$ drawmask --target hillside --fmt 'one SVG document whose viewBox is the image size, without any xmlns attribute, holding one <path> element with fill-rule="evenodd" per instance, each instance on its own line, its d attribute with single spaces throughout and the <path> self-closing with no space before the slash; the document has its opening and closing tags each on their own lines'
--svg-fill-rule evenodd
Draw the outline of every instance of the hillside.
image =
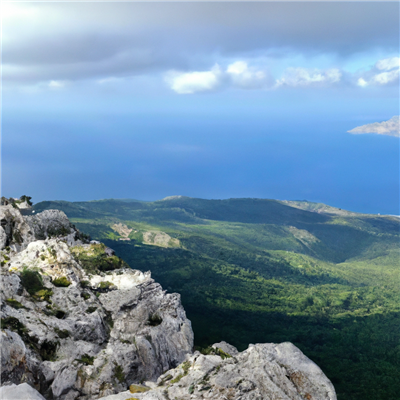
<svg viewBox="0 0 400 400">
<path fill-rule="evenodd" d="M 250 343 L 291 341 L 321 366 L 335 385 L 340 400 L 397 399 L 400 381 L 396 371 L 400 364 L 399 303 L 399 219 L 394 217 L 360 214 L 315 203 L 252 199 L 207 200 L 174 196 L 159 201 L 147 202 L 132 200 L 107 200 L 84 202 L 42 202 L 33 206 L 36 211 L 53 208 L 63 210 L 79 229 L 97 239 L 101 239 L 132 267 L 145 271 L 151 269 L 154 277 L 168 290 L 179 292 L 195 333 L 195 345 L 203 347 L 223 339 L 243 350 Z"/>
<path fill-rule="evenodd" d="M 31 209 L 28 201 L 2 198 L 0 208 L 0 251 L 2 286 L 0 297 L 1 331 L 1 369 L 0 398 L 10 400 L 130 400 L 201 399 L 218 400 L 225 398 L 287 400 L 309 399 L 336 400 L 335 388 L 320 368 L 291 343 L 268 343 L 252 345 L 242 352 L 226 342 L 215 343 L 199 352 L 193 350 L 193 330 L 184 310 L 179 293 L 168 293 L 151 278 L 151 273 L 132 269 L 109 248 L 97 241 L 91 241 L 72 225 L 64 213 L 58 210 L 47 210 L 29 215 L 20 212 Z M 115 227 L 125 236 L 131 231 L 119 224 Z M 169 242 L 155 241 L 159 245 L 166 246 Z"/>
</svg>

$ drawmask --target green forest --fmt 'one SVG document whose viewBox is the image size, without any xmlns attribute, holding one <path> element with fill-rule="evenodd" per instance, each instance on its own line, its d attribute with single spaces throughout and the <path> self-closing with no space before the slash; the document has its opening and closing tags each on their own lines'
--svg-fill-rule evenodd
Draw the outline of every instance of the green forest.
<svg viewBox="0 0 400 400">
<path fill-rule="evenodd" d="M 144 202 L 132 200 L 106 200 L 86 202 L 42 202 L 34 206 L 36 212 L 48 209 L 62 209 L 74 224 L 83 232 L 111 247 L 132 268 L 152 272 L 152 277 L 168 291 L 180 293 L 188 317 L 192 322 L 197 349 L 224 340 L 243 350 L 251 343 L 291 341 L 320 366 L 335 386 L 339 400 L 398 400 L 400 391 L 400 340 L 399 219 L 395 217 L 359 214 L 305 201 L 289 202 L 255 199 L 204 200 L 177 196 L 154 202 Z"/>
</svg>

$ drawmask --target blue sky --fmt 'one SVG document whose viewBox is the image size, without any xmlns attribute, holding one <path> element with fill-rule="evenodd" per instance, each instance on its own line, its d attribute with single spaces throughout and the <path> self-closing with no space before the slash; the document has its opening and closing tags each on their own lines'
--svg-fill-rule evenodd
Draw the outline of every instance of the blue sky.
<svg viewBox="0 0 400 400">
<path fill-rule="evenodd" d="M 398 120 L 390 120 L 399 113 L 399 4 L 395 2 L 355 2 L 159 3 L 2 3 L 3 38 L 2 45 L 2 196 L 31 195 L 35 202 L 52 199 L 85 200 L 108 198 L 130 198 L 154 200 L 173 195 L 207 198 L 251 197 L 319 201 L 335 206 L 362 212 L 399 214 L 399 153 Z"/>
</svg>

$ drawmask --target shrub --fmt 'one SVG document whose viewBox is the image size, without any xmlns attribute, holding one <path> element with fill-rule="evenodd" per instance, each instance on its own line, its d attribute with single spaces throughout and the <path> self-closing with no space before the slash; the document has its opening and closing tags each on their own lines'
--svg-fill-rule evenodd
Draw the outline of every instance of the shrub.
<svg viewBox="0 0 400 400">
<path fill-rule="evenodd" d="M 27 329 L 17 318 L 9 316 L 11 317 L 2 318 L 1 321 L 1 329 L 8 329 L 17 332 L 20 336 L 24 336 L 27 332 Z"/>
<path fill-rule="evenodd" d="M 43 289 L 44 289 L 43 282 L 41 275 L 36 271 L 30 270 L 26 268 L 24 268 L 20 275 L 22 285 L 27 291 L 30 295 L 34 295 L 37 292 Z"/>
<path fill-rule="evenodd" d="M 65 330 L 60 330 L 59 328 L 55 327 L 54 330 L 60 338 L 66 338 L 70 336 L 70 332 L 68 330 L 64 329 Z"/>
<path fill-rule="evenodd" d="M 76 361 L 77 361 L 84 364 L 89 365 L 93 365 L 94 359 L 95 358 L 94 356 L 90 356 L 87 354 L 83 354 L 80 359 L 76 359 Z"/>
<path fill-rule="evenodd" d="M 90 298 L 90 294 L 86 292 L 82 292 L 81 295 L 81 296 L 84 300 L 88 300 Z"/>
<path fill-rule="evenodd" d="M 49 341 L 45 341 L 41 344 L 40 348 L 39 353 L 44 361 L 55 361 L 55 357 L 56 353 L 59 343 L 57 341 L 55 342 Z"/>
<path fill-rule="evenodd" d="M 110 290 L 110 288 L 114 286 L 113 283 L 112 283 L 108 281 L 103 281 L 99 283 L 98 290 L 102 291 L 106 291 Z"/>
<path fill-rule="evenodd" d="M 71 285 L 71 281 L 68 280 L 67 277 L 63 276 L 62 277 L 54 279 L 52 282 L 53 284 L 54 285 L 58 287 L 67 287 Z"/>
<path fill-rule="evenodd" d="M 51 302 L 50 298 L 53 294 L 53 291 L 50 289 L 44 288 L 34 293 L 33 297 L 37 300 Z"/>
<path fill-rule="evenodd" d="M 108 256 L 105 252 L 106 246 L 102 244 L 92 244 L 87 248 L 81 247 L 83 246 L 78 246 L 71 248 L 71 252 L 77 262 L 82 266 L 86 273 L 91 274 L 96 274 L 100 271 L 109 271 L 122 268 L 127 268 L 128 266 L 125 262 L 116 256 Z"/>
<path fill-rule="evenodd" d="M 33 197 L 24 195 L 20 197 L 20 201 L 23 202 L 25 202 L 26 201 L 28 205 L 32 206 L 34 204 L 31 201 L 32 198 Z"/>
<path fill-rule="evenodd" d="M 125 376 L 123 372 L 123 368 L 119 365 L 115 363 L 114 372 L 114 377 L 121 383 L 123 383 L 125 379 Z"/>
<path fill-rule="evenodd" d="M 221 357 L 223 359 L 232 357 L 231 355 L 225 352 L 219 348 L 215 348 L 211 346 L 209 346 L 209 347 L 201 349 L 200 350 L 201 353 L 205 355 L 217 355 Z"/>
<path fill-rule="evenodd" d="M 86 309 L 86 313 L 92 313 L 97 310 L 97 307 L 91 306 Z"/>
<path fill-rule="evenodd" d="M 86 288 L 90 287 L 90 281 L 86 280 L 82 280 L 80 283 L 80 284 L 82 288 Z"/>
</svg>

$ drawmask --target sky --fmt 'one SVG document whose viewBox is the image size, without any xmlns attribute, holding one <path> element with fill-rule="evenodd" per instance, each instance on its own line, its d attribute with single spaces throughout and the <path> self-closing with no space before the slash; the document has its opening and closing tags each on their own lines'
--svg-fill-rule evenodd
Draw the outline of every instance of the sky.
<svg viewBox="0 0 400 400">
<path fill-rule="evenodd" d="M 2 80 L 1 195 L 7 197 L 32 196 L 32 201 L 53 200 L 81 201 L 109 198 L 131 198 L 151 201 L 174 195 L 216 199 L 243 197 L 315 201 L 358 212 L 399 215 L 399 2 L 113 2 L 8 2 L 2 1 Z"/>
</svg>

